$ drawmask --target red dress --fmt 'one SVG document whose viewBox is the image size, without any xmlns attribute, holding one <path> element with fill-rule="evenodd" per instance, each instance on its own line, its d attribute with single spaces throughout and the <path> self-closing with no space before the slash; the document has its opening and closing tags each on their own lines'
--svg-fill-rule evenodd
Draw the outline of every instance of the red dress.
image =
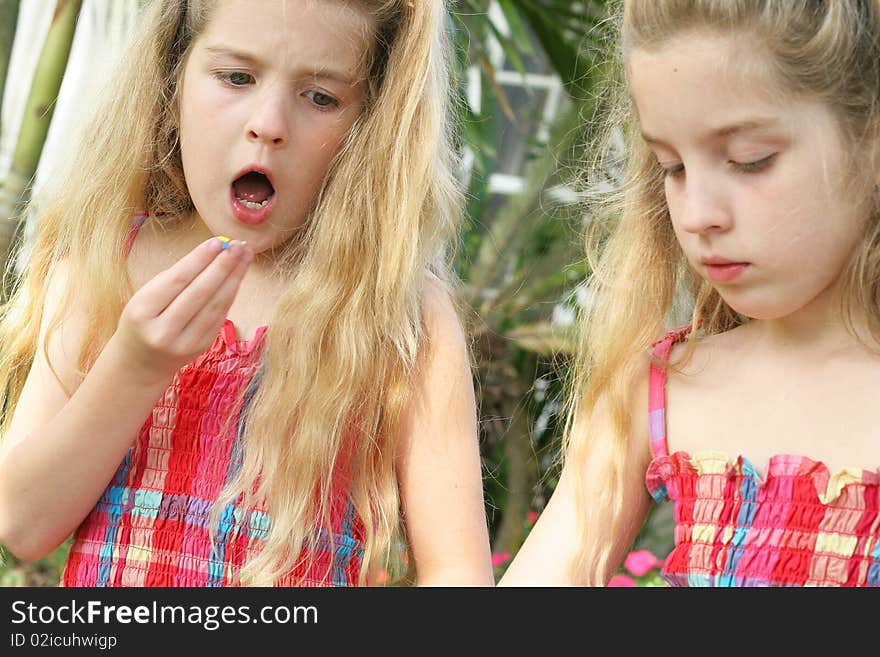
<svg viewBox="0 0 880 657">
<path fill-rule="evenodd" d="M 670 498 L 674 503 L 675 547 L 666 559 L 661 574 L 672 586 L 880 586 L 880 468 L 857 470 L 849 468 L 831 476 L 826 465 L 803 456 L 779 454 L 771 458 L 765 479 L 761 480 L 751 462 L 744 455 L 732 460 L 720 452 L 707 452 L 690 455 L 684 452 L 668 453 L 665 426 L 665 369 L 651 364 L 649 387 L 650 436 L 654 456 L 646 473 L 646 486 L 657 503 Z M 655 345 L 654 354 L 661 363 L 666 361 L 674 343 L 684 338 L 689 328 L 670 333 Z"/>
<path fill-rule="evenodd" d="M 224 485 L 240 469 L 242 458 L 242 418 L 259 384 L 266 327 L 259 327 L 251 341 L 237 340 L 233 323 L 227 319 L 210 348 L 188 365 L 179 370 L 145 422 L 104 493 L 76 531 L 62 578 L 62 586 L 229 586 L 247 557 L 260 550 L 271 520 L 262 506 L 244 516 L 238 502 L 224 507 L 213 554 L 209 537 L 209 523 L 212 507 Z M 275 581 L 276 585 L 344 586 L 357 584 L 363 550 L 364 528 L 349 498 L 348 472 L 341 468 L 334 482 L 335 497 L 331 502 L 331 536 L 323 531 L 313 548 L 315 561 L 307 571 L 303 565 Z M 225 430 L 223 420 L 229 413 L 233 419 Z"/>
</svg>

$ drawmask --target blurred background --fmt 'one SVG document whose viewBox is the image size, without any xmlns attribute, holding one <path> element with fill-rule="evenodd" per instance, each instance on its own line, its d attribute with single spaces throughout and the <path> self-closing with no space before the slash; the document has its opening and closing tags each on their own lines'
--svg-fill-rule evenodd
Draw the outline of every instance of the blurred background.
<svg viewBox="0 0 880 657">
<path fill-rule="evenodd" d="M 605 0 L 448 0 L 449 26 L 456 44 L 463 186 L 466 190 L 466 218 L 456 258 L 462 302 L 473 349 L 487 512 L 496 578 L 500 577 L 542 510 L 556 483 L 560 432 L 561 390 L 572 343 L 571 332 L 579 307 L 589 298 L 581 235 L 589 217 L 582 207 L 577 165 L 586 159 L 597 90 L 603 83 L 606 5 Z M 27 266 L 27 247 L 35 229 L 34 219 L 20 210 L 30 197 L 51 185 L 53 168 L 75 143 L 73 137 L 136 25 L 141 0 L 0 0 L 0 225 L 0 255 L 5 263 L 13 243 L 24 245 L 16 269 Z M 614 580 L 621 585 L 657 586 L 656 558 L 663 559 L 672 547 L 671 504 L 655 508 L 635 543 L 630 567 Z M 0 567 L 0 586 L 56 586 L 66 555 L 67 544 L 37 563 L 23 564 L 7 553 Z M 3 281 L 4 298 L 12 281 Z"/>
</svg>

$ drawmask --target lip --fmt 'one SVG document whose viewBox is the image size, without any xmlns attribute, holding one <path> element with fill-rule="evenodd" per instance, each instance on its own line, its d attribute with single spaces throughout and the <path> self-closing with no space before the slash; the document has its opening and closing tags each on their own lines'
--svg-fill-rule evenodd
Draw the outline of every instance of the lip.
<svg viewBox="0 0 880 657">
<path fill-rule="evenodd" d="M 240 203 L 235 195 L 234 187 L 231 183 L 229 187 L 230 199 L 233 214 L 237 220 L 249 225 L 257 225 L 264 222 L 269 216 L 274 207 L 277 196 L 277 188 L 271 170 L 259 164 L 251 164 L 242 168 L 239 172 L 235 174 L 232 180 L 233 182 L 246 174 L 250 172 L 257 172 L 266 176 L 275 191 L 264 207 L 256 210 L 248 208 Z"/>
<path fill-rule="evenodd" d="M 699 261 L 704 265 L 708 278 L 715 282 L 730 282 L 741 276 L 750 265 L 748 262 L 737 262 L 718 257 L 704 257 Z"/>
</svg>

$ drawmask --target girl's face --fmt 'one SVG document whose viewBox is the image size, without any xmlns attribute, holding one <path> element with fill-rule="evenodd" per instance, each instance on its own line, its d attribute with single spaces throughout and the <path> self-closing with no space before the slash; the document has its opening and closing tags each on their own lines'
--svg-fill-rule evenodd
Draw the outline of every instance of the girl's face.
<svg viewBox="0 0 880 657">
<path fill-rule="evenodd" d="M 211 233 L 247 241 L 256 254 L 284 242 L 306 220 L 333 158 L 362 110 L 366 86 L 363 75 L 369 20 L 365 14 L 335 0 L 222 0 L 217 7 L 204 32 L 196 40 L 184 68 L 180 104 L 180 146 L 186 182 L 198 214 Z"/>
<path fill-rule="evenodd" d="M 772 100 L 760 45 L 721 36 L 688 34 L 675 39 L 657 51 L 634 51 L 631 56 L 629 75 L 643 135 L 665 173 L 665 194 L 674 230 L 690 265 L 714 286 L 733 310 L 752 318 L 773 319 L 787 316 L 832 293 L 839 275 L 861 239 L 868 212 L 866 200 L 853 196 L 852 177 L 835 117 L 823 103 L 791 98 Z"/>
</svg>

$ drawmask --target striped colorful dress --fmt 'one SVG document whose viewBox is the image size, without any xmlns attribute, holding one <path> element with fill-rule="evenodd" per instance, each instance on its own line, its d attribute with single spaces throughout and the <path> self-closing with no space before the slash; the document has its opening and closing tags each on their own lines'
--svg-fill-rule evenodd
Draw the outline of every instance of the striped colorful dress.
<svg viewBox="0 0 880 657">
<path fill-rule="evenodd" d="M 741 455 L 734 462 L 718 451 L 695 454 L 668 453 L 665 424 L 665 369 L 652 363 L 649 382 L 650 435 L 653 457 L 646 474 L 647 489 L 658 503 L 670 498 L 674 504 L 674 546 L 662 569 L 662 577 L 673 586 L 880 586 L 880 470 L 845 470 L 831 476 L 825 465 L 802 456 L 778 455 L 771 457 L 765 478 L 761 480 L 753 465 Z M 666 362 L 673 344 L 684 339 L 690 327 L 672 332 L 655 344 L 654 354 L 658 363 Z"/>
<path fill-rule="evenodd" d="M 233 322 L 227 319 L 210 348 L 194 361 L 178 371 L 140 430 L 113 478 L 94 507 L 75 532 L 62 579 L 62 586 L 171 586 L 206 587 L 230 585 L 245 560 L 260 549 L 271 521 L 263 506 L 244 515 L 237 502 L 222 509 L 219 534 L 215 539 L 215 551 L 210 550 L 209 525 L 213 502 L 242 464 L 242 416 L 259 384 L 266 326 L 259 327 L 251 341 L 237 341 Z M 343 467 L 334 481 L 335 498 L 331 502 L 331 535 L 324 531 L 317 539 L 311 568 L 300 566 L 274 583 L 279 586 L 341 586 L 357 584 L 363 550 L 364 528 L 349 499 L 348 473 Z M 224 424 L 223 420 L 230 412 L 233 422 Z"/>
</svg>

